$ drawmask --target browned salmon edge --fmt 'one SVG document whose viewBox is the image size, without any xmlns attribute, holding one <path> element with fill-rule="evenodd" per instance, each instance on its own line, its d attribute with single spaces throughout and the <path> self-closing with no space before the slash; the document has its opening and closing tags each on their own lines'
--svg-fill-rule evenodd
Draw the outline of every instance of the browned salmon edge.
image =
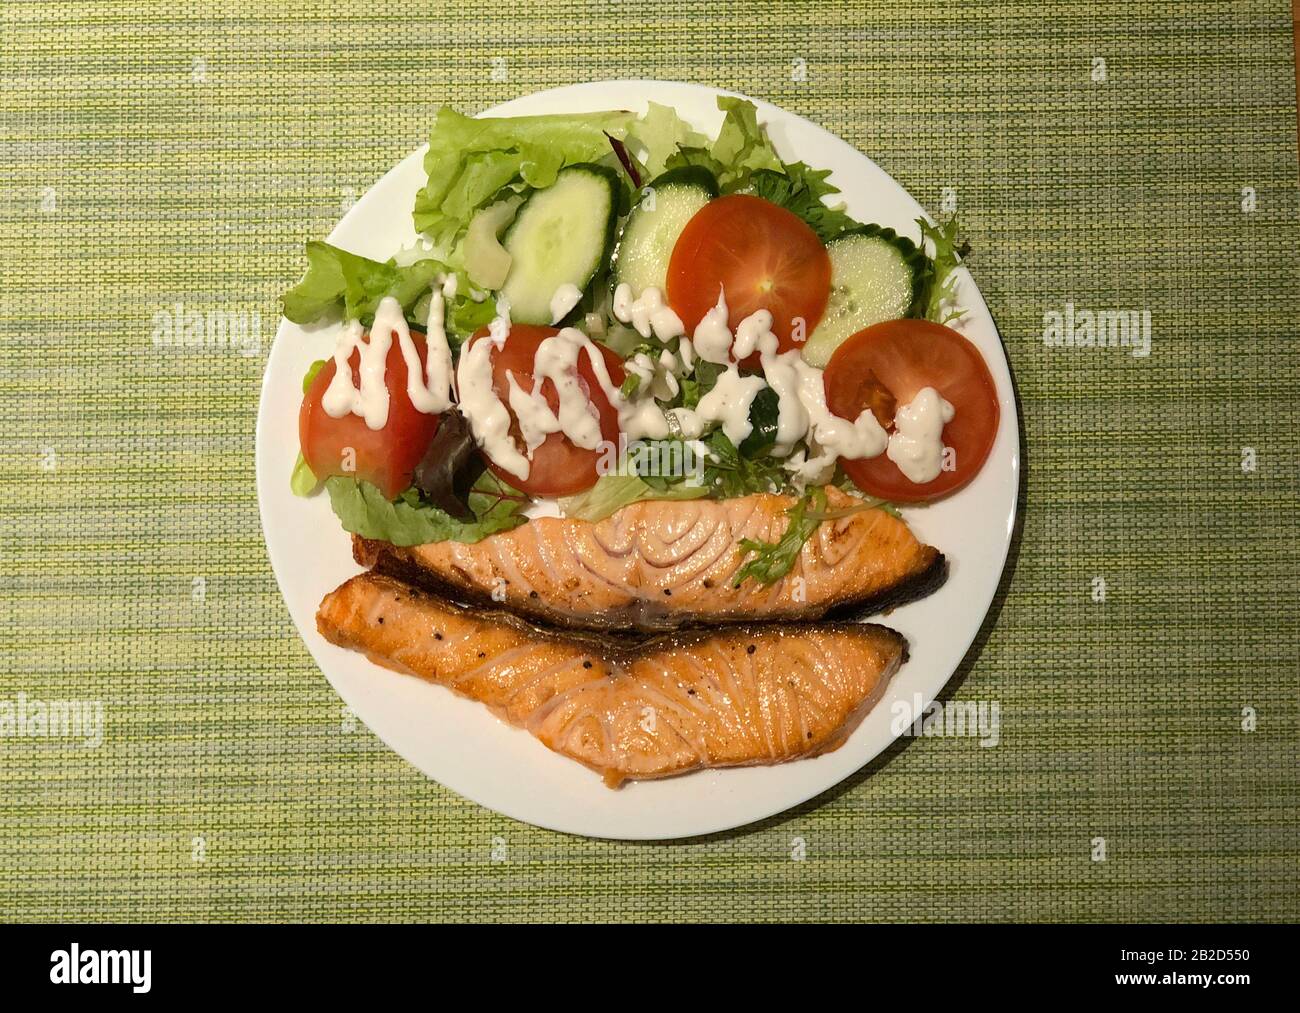
<svg viewBox="0 0 1300 1013">
<path fill-rule="evenodd" d="M 749 637 L 768 638 L 786 635 L 798 636 L 811 630 L 866 636 L 885 636 L 899 653 L 878 675 L 875 686 L 825 738 L 808 751 L 776 760 L 757 758 L 740 763 L 710 764 L 706 767 L 717 770 L 728 766 L 775 764 L 819 756 L 837 750 L 849 738 L 884 693 L 892 677 L 909 658 L 908 641 L 898 632 L 882 625 L 853 622 L 792 623 L 782 622 L 739 624 L 658 632 L 650 635 L 612 640 L 606 633 L 551 629 L 498 608 L 487 612 L 456 602 L 450 602 L 391 577 L 372 571 L 347 581 L 323 600 L 317 615 L 317 629 L 325 638 L 342 647 L 357 650 L 381 667 L 428 681 L 439 681 L 393 660 L 375 650 L 361 639 L 329 624 L 324 619 L 325 604 L 355 581 L 372 580 L 387 588 L 407 595 L 414 601 L 430 599 L 431 606 L 453 612 L 470 613 L 469 620 L 476 623 L 496 623 L 510 627 L 524 637 L 552 641 L 596 654 L 608 665 L 625 665 L 641 656 L 723 638 L 729 641 Z M 593 767 L 611 787 L 618 787 L 629 775 Z M 676 776 L 706 768 L 694 767 L 659 774 L 630 775 L 634 780 Z M 562 755 L 591 767 L 582 758 L 560 751 Z M 485 703 L 472 695 L 462 694 L 480 703 Z"/>
<path fill-rule="evenodd" d="M 676 629 L 708 628 L 745 624 L 816 622 L 825 618 L 847 621 L 859 619 L 931 594 L 946 581 L 947 558 L 931 545 L 921 545 L 916 567 L 891 586 L 858 599 L 850 595 L 832 599 L 797 614 L 787 613 L 769 620 L 756 616 L 718 614 L 685 619 Z M 458 604 L 489 608 L 498 614 L 508 614 L 503 604 L 469 583 L 455 583 L 417 562 L 396 546 L 353 534 L 353 557 L 358 564 Z M 617 611 L 586 618 L 543 606 L 531 607 L 520 600 L 511 603 L 508 611 L 547 625 L 564 629 L 609 632 L 626 629 L 617 625 L 621 617 Z M 642 630 L 651 636 L 664 630 Z"/>
</svg>

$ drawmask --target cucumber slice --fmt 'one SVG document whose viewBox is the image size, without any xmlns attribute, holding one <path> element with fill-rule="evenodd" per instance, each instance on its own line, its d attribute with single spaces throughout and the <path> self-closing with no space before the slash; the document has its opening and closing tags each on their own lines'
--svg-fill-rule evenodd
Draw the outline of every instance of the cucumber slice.
<svg viewBox="0 0 1300 1013">
<path fill-rule="evenodd" d="M 826 309 L 817 327 L 807 340 L 802 351 L 803 360 L 822 369 L 843 341 L 864 328 L 881 321 L 905 317 L 920 297 L 929 262 L 923 251 L 911 240 L 899 235 L 892 229 L 875 225 L 867 225 L 840 235 L 826 244 L 832 267 L 830 294 Z"/>
<path fill-rule="evenodd" d="M 650 286 L 665 290 L 669 261 L 678 238 L 690 219 L 719 192 L 716 180 L 708 170 L 698 166 L 687 166 L 666 172 L 648 184 L 647 192 L 628 217 L 615 253 L 614 284 L 628 283 L 635 299 Z"/>
<path fill-rule="evenodd" d="M 463 255 L 466 272 L 471 282 L 483 290 L 498 290 L 508 275 L 512 257 L 500 244 L 498 234 L 513 219 L 516 210 L 525 198 L 514 195 L 478 211 L 471 220 L 464 240 Z"/>
<path fill-rule="evenodd" d="M 617 215 L 618 177 L 611 168 L 583 163 L 562 168 L 551 187 L 533 192 L 520 209 L 501 243 L 513 259 L 502 290 L 510 303 L 512 319 L 520 323 L 550 325 L 551 319 L 550 303 L 558 287 L 570 283 L 584 291 L 607 260 L 612 249 Z"/>
</svg>

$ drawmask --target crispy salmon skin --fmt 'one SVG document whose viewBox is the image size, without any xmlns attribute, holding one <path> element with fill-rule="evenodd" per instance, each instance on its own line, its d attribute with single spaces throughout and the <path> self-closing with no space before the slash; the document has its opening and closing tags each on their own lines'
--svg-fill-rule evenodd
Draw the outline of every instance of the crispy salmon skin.
<svg viewBox="0 0 1300 1013">
<path fill-rule="evenodd" d="M 880 509 L 861 510 L 822 523 L 804 546 L 790 573 L 769 585 L 736 578 L 745 560 L 738 547 L 742 538 L 776 543 L 788 525 L 793 498 L 766 493 L 725 500 L 653 501 L 632 504 L 600 522 L 543 517 L 469 545 L 450 541 L 404 548 L 358 538 L 353 540 L 356 561 L 407 581 L 462 598 L 497 603 L 517 613 L 572 628 L 662 630 L 697 623 L 809 620 L 823 617 L 833 609 L 874 602 L 879 603 L 942 573 L 944 560 L 935 548 L 920 543 L 903 521 Z M 862 502 L 832 487 L 826 489 L 829 510 L 840 510 Z"/>
<path fill-rule="evenodd" d="M 382 575 L 370 573 L 352 578 L 324 598 L 317 613 L 317 629 L 332 643 L 362 651 L 380 665 L 437 683 L 490 707 L 500 718 L 533 734 L 547 747 L 600 773 L 612 788 L 629 779 L 661 778 L 706 768 L 778 763 L 817 755 L 837 748 L 860 723 L 907 655 L 905 641 L 898 633 L 880 626 L 851 623 L 792 627 L 778 625 L 738 626 L 658 636 L 631 646 L 613 646 L 603 638 L 535 629 L 515 617 L 466 609 Z"/>
</svg>

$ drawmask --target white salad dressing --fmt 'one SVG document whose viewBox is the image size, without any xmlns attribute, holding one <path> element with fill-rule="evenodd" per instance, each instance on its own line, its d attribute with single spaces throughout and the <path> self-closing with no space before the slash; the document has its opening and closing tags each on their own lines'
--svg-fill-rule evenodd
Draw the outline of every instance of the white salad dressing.
<svg viewBox="0 0 1300 1013">
<path fill-rule="evenodd" d="M 559 323 L 580 301 L 582 294 L 580 289 L 574 283 L 565 283 L 557 288 L 551 299 L 549 307 L 553 325 Z"/>
<path fill-rule="evenodd" d="M 683 374 L 691 372 L 693 368 L 695 357 L 692 341 L 688 338 L 682 336 L 678 346 L 678 355 L 682 368 Z"/>
<path fill-rule="evenodd" d="M 889 436 L 887 455 L 911 482 L 922 484 L 932 481 L 941 473 L 944 447 L 941 436 L 944 425 L 952 420 L 956 410 L 933 387 L 924 387 L 909 404 L 897 408 L 895 415 L 895 432 Z"/>
<path fill-rule="evenodd" d="M 441 414 L 452 405 L 451 386 L 453 370 L 453 360 L 445 329 L 445 309 L 444 294 L 448 287 L 445 282 L 442 291 L 435 289 L 431 294 L 426 327 L 426 360 L 423 383 L 417 355 L 403 319 L 400 323 L 399 342 L 407 370 L 407 393 L 414 407 L 424 414 Z M 448 276 L 453 293 L 455 288 L 455 274 Z M 397 310 L 400 316 L 400 305 Z"/>
<path fill-rule="evenodd" d="M 652 392 L 656 398 L 667 400 L 673 399 L 681 388 L 676 374 L 679 368 L 677 360 L 671 351 L 665 348 L 660 354 L 658 361 L 658 369 L 653 383 Z"/>
<path fill-rule="evenodd" d="M 726 436 L 738 446 L 752 431 L 749 413 L 753 399 L 767 384 L 762 377 L 755 375 L 742 375 L 734 364 L 718 375 L 714 387 L 699 400 L 695 413 L 702 422 L 718 422 Z"/>
<path fill-rule="evenodd" d="M 359 322 L 351 321 L 341 333 L 334 352 L 335 372 L 322 399 L 322 405 L 327 414 L 337 418 L 353 413 L 361 416 L 372 431 L 382 429 L 387 423 L 390 399 L 385 381 L 386 361 L 395 335 L 406 367 L 408 396 L 415 409 L 426 414 L 439 414 L 452 406 L 451 389 L 452 358 L 445 331 L 445 305 L 442 292 L 435 288 L 431 294 L 426 339 L 426 363 L 423 369 L 400 303 L 392 297 L 382 299 L 376 310 L 368 341 L 362 341 L 363 330 Z M 354 350 L 359 354 L 359 388 L 354 382 L 349 360 Z"/>
<path fill-rule="evenodd" d="M 630 359 L 624 362 L 625 373 L 636 375 L 641 385 L 649 385 L 653 380 L 655 373 L 655 364 L 645 352 L 639 352 Z"/>
<path fill-rule="evenodd" d="M 770 331 L 759 339 L 760 360 L 767 383 L 778 397 L 778 414 L 777 431 L 772 453 L 779 458 L 787 456 L 797 442 L 809 434 L 810 416 L 801 396 L 802 378 L 801 365 L 810 369 L 797 351 L 776 355 L 777 339 Z"/>
<path fill-rule="evenodd" d="M 469 424 L 476 443 L 494 463 L 521 480 L 526 480 L 530 470 L 530 461 L 518 448 L 510 432 L 511 414 L 493 390 L 492 351 L 503 346 L 509 331 L 509 304 L 503 295 L 497 302 L 498 315 L 489 325 L 488 339 L 471 342 L 462 348 L 456 374 L 460 411 Z"/>
<path fill-rule="evenodd" d="M 761 309 L 742 320 L 732 334 L 724 290 L 689 338 L 657 288 L 647 288 L 635 302 L 626 283 L 614 292 L 614 315 L 646 337 L 679 338 L 676 355 L 664 348 L 655 359 L 641 351 L 623 365 L 627 373 L 640 378 L 634 394 L 626 397 L 613 382 L 602 352 L 585 333 L 569 326 L 539 343 L 528 390 L 508 371 L 508 410 L 493 388 L 492 352 L 503 347 L 511 328 L 509 300 L 499 295 L 487 338 L 464 347 L 455 371 L 445 328 L 446 301 L 456 294 L 456 274 L 449 274 L 431 294 L 426 339 L 428 352 L 424 371 L 399 302 L 388 296 L 378 306 L 368 342 L 358 321 L 346 325 L 333 352 L 337 369 L 321 403 L 333 418 L 355 412 L 372 429 L 382 429 L 388 420 L 389 397 L 384 378 L 387 356 L 396 335 L 407 369 L 407 394 L 418 411 L 434 415 L 451 407 L 453 378 L 460 408 L 478 445 L 493 462 L 518 479 L 528 479 L 533 454 L 549 435 L 559 432 L 580 448 L 597 450 L 603 439 L 599 416 L 577 372 L 581 355 L 586 355 L 601 392 L 618 413 L 620 428 L 628 441 L 674 437 L 696 441 L 715 423 L 738 446 L 752 431 L 749 415 L 755 396 L 769 385 L 778 398 L 777 433 L 772 451 L 800 484 L 827 482 L 838 459 L 867 459 L 885 453 L 913 483 L 931 482 L 942 470 L 942 429 L 954 416 L 956 409 L 929 386 L 895 413 L 895 433 L 888 435 L 869 408 L 852 421 L 835 415 L 826 406 L 823 371 L 804 362 L 798 349 L 778 354 L 771 313 Z M 695 408 L 661 409 L 655 399 L 669 399 L 680 390 L 679 377 L 690 373 L 697 358 L 726 366 Z M 553 319 L 563 319 L 582 296 L 574 285 L 558 288 L 551 305 Z M 740 374 L 738 362 L 758 352 L 763 374 Z M 553 410 L 541 390 L 547 380 L 554 386 L 558 408 Z M 359 387 L 354 385 L 349 360 L 354 351 L 359 354 Z M 510 431 L 515 423 L 526 447 L 522 453 Z M 793 450 L 801 439 L 808 450 Z"/>
<path fill-rule="evenodd" d="M 374 332 L 368 342 L 362 340 L 364 332 L 360 321 L 351 321 L 345 326 L 338 339 L 334 353 L 335 373 L 322 398 L 322 406 L 328 415 L 338 419 L 352 413 L 362 417 L 371 430 L 380 430 L 386 425 L 389 407 L 389 396 L 384 380 L 387 354 L 391 343 L 392 332 Z M 354 350 L 358 352 L 360 385 L 354 385 L 349 360 Z"/>
<path fill-rule="evenodd" d="M 810 451 L 800 467 L 794 470 L 797 477 L 814 484 L 826 481 L 834 468 L 836 459 L 841 457 L 851 460 L 872 458 L 885 451 L 889 438 L 870 409 L 864 409 L 853 421 L 831 413 L 826 405 L 823 371 L 799 360 L 794 364 L 799 380 L 798 397 L 809 418 L 806 440 Z M 799 354 L 791 351 L 783 357 Z"/>
<path fill-rule="evenodd" d="M 495 316 L 489 323 L 489 338 L 497 348 L 503 347 L 510 331 L 511 325 L 510 313 L 511 307 L 508 297 L 502 292 L 497 298 L 495 305 L 497 311 Z"/>
<path fill-rule="evenodd" d="M 561 426 L 558 418 L 550 409 L 544 398 L 536 399 L 533 392 L 525 392 L 512 371 L 507 371 L 509 389 L 508 402 L 517 420 L 521 436 L 524 440 L 526 457 L 531 461 L 536 450 L 551 433 L 560 431 Z"/>
<path fill-rule="evenodd" d="M 696 327 L 692 336 L 694 353 L 704 360 L 719 364 L 728 363 L 733 340 L 733 336 L 728 325 L 728 309 L 723 288 L 720 286 L 717 303 L 707 311 Z"/>
<path fill-rule="evenodd" d="M 590 450 L 597 450 L 602 438 L 598 413 L 583 389 L 583 384 L 578 374 L 578 357 L 588 347 L 596 358 L 603 358 L 590 340 L 576 328 L 565 328 L 556 335 L 547 338 L 540 343 L 534 359 L 534 383 L 531 400 L 540 420 L 543 414 L 557 420 L 558 428 L 576 446 Z M 552 413 L 540 389 L 546 379 L 553 383 L 558 399 L 558 413 Z"/>
<path fill-rule="evenodd" d="M 760 338 L 770 333 L 773 320 L 771 313 L 761 308 L 742 320 L 736 328 L 734 342 L 730 350 L 735 359 L 742 361 L 752 355 L 758 347 Z"/>
<path fill-rule="evenodd" d="M 682 438 L 689 441 L 698 439 L 704 432 L 704 421 L 696 411 L 682 407 L 670 409 L 664 414 L 670 429 Z"/>
<path fill-rule="evenodd" d="M 647 338 L 653 335 L 661 341 L 667 341 L 684 334 L 684 328 L 680 318 L 665 302 L 662 291 L 655 287 L 648 287 L 633 301 L 631 286 L 622 282 L 615 289 L 612 307 L 615 318 L 625 324 L 630 323 L 641 336 Z"/>
</svg>

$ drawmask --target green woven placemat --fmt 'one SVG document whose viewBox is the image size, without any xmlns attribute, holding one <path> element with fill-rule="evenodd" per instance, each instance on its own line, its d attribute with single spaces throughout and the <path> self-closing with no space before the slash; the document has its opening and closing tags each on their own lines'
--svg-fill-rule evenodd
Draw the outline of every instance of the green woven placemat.
<svg viewBox="0 0 1300 1013">
<path fill-rule="evenodd" d="M 697 2 L 410 4 L 331 2 L 3 3 L 0 92 L 0 448 L 0 718 L 57 701 L 103 707 L 102 736 L 0 735 L 0 915 L 7 919 L 1295 919 L 1300 916 L 1300 545 L 1300 342 L 1294 58 L 1285 0 L 1214 3 L 725 3 L 706 16 Z M 293 631 L 262 546 L 253 481 L 253 420 L 279 292 L 302 271 L 301 242 L 325 235 L 349 202 L 419 143 L 439 103 L 472 111 L 559 83 L 618 77 L 686 79 L 744 91 L 816 120 L 871 155 L 934 212 L 955 199 L 976 250 L 970 263 L 1000 325 L 1019 387 L 1024 423 L 1023 533 L 981 643 L 944 698 L 999 704 L 999 744 L 955 736 L 908 740 L 823 799 L 743 831 L 680 844 L 628 845 L 565 837 L 500 818 L 426 780 L 348 716 Z M 1150 313 L 1150 352 L 1046 345 L 1045 318 L 1075 310 Z M 261 340 L 240 350 L 156 347 L 151 335 L 179 302 L 184 313 L 234 312 Z"/>
</svg>

